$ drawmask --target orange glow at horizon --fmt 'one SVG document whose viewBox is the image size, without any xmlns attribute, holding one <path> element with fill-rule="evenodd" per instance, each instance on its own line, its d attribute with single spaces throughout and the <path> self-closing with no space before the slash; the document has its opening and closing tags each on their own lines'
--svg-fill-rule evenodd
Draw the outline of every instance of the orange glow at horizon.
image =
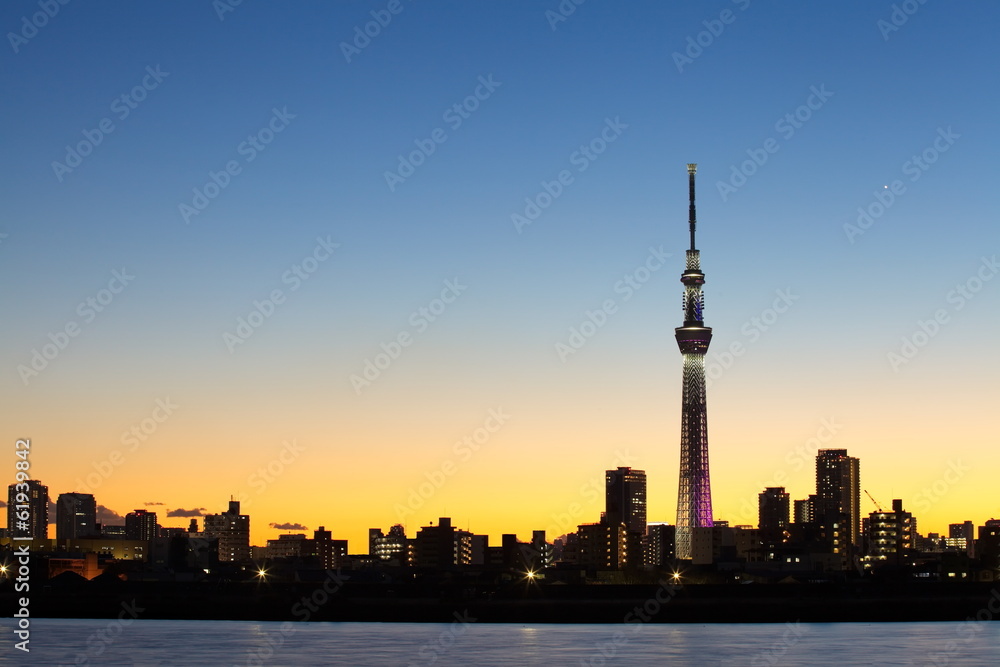
<svg viewBox="0 0 1000 667">
<path fill-rule="evenodd" d="M 557 388 L 541 386 L 521 392 L 519 402 L 491 400 L 502 393 L 476 388 L 470 398 L 455 390 L 446 400 L 416 396 L 385 420 L 378 404 L 315 420 L 336 397 L 320 394 L 312 404 L 285 404 L 245 399 L 223 416 L 198 411 L 196 400 L 172 397 L 178 408 L 134 449 L 124 444 L 123 433 L 152 413 L 156 398 L 134 397 L 121 408 L 126 417 L 111 430 L 98 415 L 95 404 L 77 403 L 75 411 L 31 434 L 33 476 L 48 485 L 52 501 L 62 492 L 93 492 L 99 503 L 122 515 L 138 507 L 156 511 L 162 526 L 188 527 L 189 517 L 167 517 L 168 510 L 225 511 L 230 496 L 242 501 L 241 511 L 251 516 L 251 544 L 260 545 L 284 532 L 271 524 L 302 524 L 307 534 L 324 525 L 338 539 L 348 539 L 351 553 L 367 553 L 367 530 L 402 523 L 411 538 L 420 527 L 450 516 L 457 527 L 490 536 L 494 545 L 505 532 L 528 541 L 532 530 L 545 529 L 549 540 L 599 519 L 603 506 L 604 470 L 626 465 L 647 471 L 649 522 L 675 521 L 679 420 L 675 392 L 655 388 L 657 380 L 646 377 L 626 395 L 611 374 L 604 386 L 578 389 L 571 404 L 554 405 L 544 397 Z M 816 447 L 846 449 L 861 460 L 861 485 L 883 504 L 898 498 L 918 519 L 918 531 L 946 534 L 948 524 L 971 520 L 978 526 L 997 513 L 987 502 L 991 481 L 986 463 L 994 456 L 989 434 L 964 433 L 962 450 L 939 445 L 955 435 L 953 422 L 922 420 L 923 427 L 899 428 L 882 420 L 905 421 L 913 412 L 906 395 L 882 400 L 878 409 L 861 409 L 866 397 L 856 396 L 821 413 L 807 409 L 808 396 L 782 399 L 789 418 L 776 424 L 766 392 L 745 396 L 726 378 L 709 392 L 709 429 L 714 515 L 735 525 L 757 525 L 757 495 L 766 486 L 784 486 L 794 500 L 813 493 Z M 862 493 L 861 516 L 876 509 Z M 72 449 L 52 445 L 72 441 Z"/>
</svg>

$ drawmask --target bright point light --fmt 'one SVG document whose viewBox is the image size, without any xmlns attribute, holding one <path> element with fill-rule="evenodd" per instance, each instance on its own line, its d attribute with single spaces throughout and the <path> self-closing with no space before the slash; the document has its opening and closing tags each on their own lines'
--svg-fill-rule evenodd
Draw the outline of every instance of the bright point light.
<svg viewBox="0 0 1000 667">
<path fill-rule="evenodd" d="M 266 570 L 262 569 L 258 569 L 257 574 L 258 577 L 262 578 L 266 577 L 267 573 Z"/>
<path fill-rule="evenodd" d="M 528 571 L 526 572 L 526 576 L 529 580 L 533 580 L 536 576 L 534 571 Z"/>
</svg>

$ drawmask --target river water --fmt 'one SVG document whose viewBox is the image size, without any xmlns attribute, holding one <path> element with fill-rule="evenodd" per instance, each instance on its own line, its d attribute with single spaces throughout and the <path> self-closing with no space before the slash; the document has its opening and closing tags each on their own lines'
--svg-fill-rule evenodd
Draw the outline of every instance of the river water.
<svg viewBox="0 0 1000 667">
<path fill-rule="evenodd" d="M 263 665 L 565 665 L 748 665 L 752 667 L 782 665 L 986 666 L 1000 664 L 1000 622 L 850 624 L 637 624 L 631 625 L 481 624 L 466 616 L 449 624 L 299 623 L 223 621 L 32 619 L 29 654 L 15 648 L 12 619 L 7 619 L 4 641 L 0 646 L 0 664 L 31 665 L 117 665 L 137 667 L 168 665 L 258 666 Z"/>
</svg>

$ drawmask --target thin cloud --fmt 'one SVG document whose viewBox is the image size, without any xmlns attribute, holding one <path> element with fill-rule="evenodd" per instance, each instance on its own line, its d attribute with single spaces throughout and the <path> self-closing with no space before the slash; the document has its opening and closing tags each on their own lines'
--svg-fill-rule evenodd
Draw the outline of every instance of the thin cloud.
<svg viewBox="0 0 1000 667">
<path fill-rule="evenodd" d="M 203 516 L 207 509 L 202 507 L 201 508 L 185 509 L 180 509 L 168 510 L 166 517 L 198 517 Z"/>
<path fill-rule="evenodd" d="M 275 529 L 284 530 L 307 530 L 307 526 L 299 523 L 269 523 L 270 527 Z"/>
</svg>

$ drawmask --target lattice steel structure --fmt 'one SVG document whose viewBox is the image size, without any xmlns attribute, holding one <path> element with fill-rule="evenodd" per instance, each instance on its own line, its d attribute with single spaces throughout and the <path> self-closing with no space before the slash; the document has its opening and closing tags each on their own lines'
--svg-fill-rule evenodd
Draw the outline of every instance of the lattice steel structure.
<svg viewBox="0 0 1000 667">
<path fill-rule="evenodd" d="M 688 164 L 689 184 L 689 222 L 691 247 L 686 254 L 686 267 L 681 277 L 684 288 L 684 325 L 675 329 L 675 336 L 683 358 L 683 381 L 680 462 L 675 547 L 676 559 L 688 559 L 692 557 L 692 527 L 713 527 L 709 464 L 704 357 L 711 340 L 711 328 L 705 327 L 703 319 L 704 297 L 702 289 L 705 277 L 700 268 L 700 255 L 695 242 L 696 219 L 695 204 L 695 184 L 696 164 Z"/>
</svg>

